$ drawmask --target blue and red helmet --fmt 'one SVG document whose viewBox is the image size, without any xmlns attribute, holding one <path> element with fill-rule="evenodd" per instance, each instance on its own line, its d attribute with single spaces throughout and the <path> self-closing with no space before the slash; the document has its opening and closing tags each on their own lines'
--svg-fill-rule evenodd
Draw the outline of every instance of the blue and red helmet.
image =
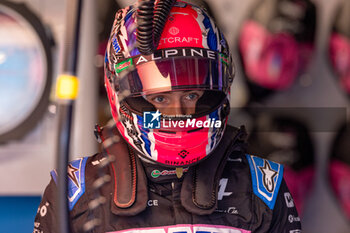
<svg viewBox="0 0 350 233">
<path fill-rule="evenodd" d="M 182 1 L 176 1 L 165 24 L 157 49 L 152 54 L 146 55 L 140 53 L 136 46 L 137 6 L 130 6 L 117 12 L 115 20 L 107 47 L 105 61 L 105 83 L 112 113 L 118 129 L 126 141 L 139 152 L 143 159 L 171 167 L 190 166 L 207 157 L 219 143 L 226 125 L 229 111 L 229 91 L 234 76 L 231 55 L 225 38 L 205 9 Z M 144 98 L 150 94 L 179 91 L 200 90 L 203 94 L 197 102 L 194 114 L 167 116 Z"/>
</svg>

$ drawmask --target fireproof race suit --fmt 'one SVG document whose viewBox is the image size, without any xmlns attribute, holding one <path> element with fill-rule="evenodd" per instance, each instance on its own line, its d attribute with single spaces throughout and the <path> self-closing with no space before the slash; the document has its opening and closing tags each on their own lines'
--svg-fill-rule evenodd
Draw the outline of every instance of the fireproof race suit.
<svg viewBox="0 0 350 233">
<path fill-rule="evenodd" d="M 72 232 L 83 232 L 84 224 L 90 220 L 96 218 L 102 222 L 91 232 L 164 233 L 239 233 L 257 232 L 282 233 L 294 233 L 301 232 L 301 224 L 292 198 L 283 178 L 283 166 L 277 163 L 246 154 L 238 150 L 231 150 L 225 158 L 219 177 L 215 178 L 217 184 L 213 190 L 206 188 L 211 185 L 210 178 L 215 176 L 221 165 L 212 170 L 209 165 L 214 163 L 209 160 L 204 169 L 196 169 L 199 165 L 184 168 L 182 177 L 178 178 L 175 169 L 167 168 L 152 164 L 141 162 L 136 155 L 136 163 L 142 164 L 140 170 L 144 175 L 145 188 L 137 186 L 141 196 L 136 195 L 136 199 L 144 199 L 145 207 L 138 210 L 129 211 L 127 206 L 118 209 L 117 205 L 124 200 L 123 192 L 118 185 L 118 174 L 122 181 L 128 178 L 123 168 L 117 168 L 118 159 L 103 168 L 103 172 L 111 176 L 112 180 L 97 191 L 106 198 L 105 204 L 97 208 L 89 209 L 88 203 L 95 198 L 96 191 L 93 187 L 93 183 L 98 177 L 98 167 L 106 157 L 102 152 L 91 157 L 84 157 L 71 162 L 68 167 L 69 190 L 68 195 L 71 220 Z M 51 180 L 45 191 L 35 219 L 34 232 L 46 233 L 51 232 L 57 232 L 57 217 L 55 213 L 57 206 L 56 200 L 57 191 L 56 184 L 57 174 L 53 171 Z M 225 147 L 228 142 L 232 143 L 232 140 L 222 140 L 215 152 Z M 207 198 L 215 201 L 215 205 L 208 204 L 208 206 L 200 203 Z M 142 178 L 138 177 L 138 182 L 143 182 Z M 225 131 L 224 137 L 229 138 Z M 207 212 L 210 205 L 212 209 Z"/>
</svg>

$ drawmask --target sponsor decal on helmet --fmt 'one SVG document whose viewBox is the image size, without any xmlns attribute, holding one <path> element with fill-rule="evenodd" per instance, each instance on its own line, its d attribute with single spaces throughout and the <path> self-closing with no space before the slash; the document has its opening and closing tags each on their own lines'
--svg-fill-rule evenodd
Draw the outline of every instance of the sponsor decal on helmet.
<svg viewBox="0 0 350 233">
<path fill-rule="evenodd" d="M 176 35 L 180 32 L 179 28 L 178 28 L 174 26 L 169 29 L 169 33 L 175 36 Z"/>
<path fill-rule="evenodd" d="M 181 43 L 192 43 L 199 44 L 199 40 L 198 38 L 190 37 L 165 37 L 160 39 L 159 43 L 160 47 L 162 45 L 168 44 Z M 172 31 L 173 32 L 168 32 L 171 34 L 176 33 Z"/>
<path fill-rule="evenodd" d="M 138 65 L 151 61 L 155 61 L 164 59 L 180 57 L 186 57 L 207 58 L 212 60 L 216 60 L 225 55 L 219 55 L 221 54 L 214 51 L 202 48 L 174 48 L 170 49 L 156 50 L 153 54 L 149 55 L 138 55 L 127 59 L 117 64 L 117 66 L 124 64 L 125 61 L 129 61 L 132 59 L 131 65 L 133 64 Z"/>
<path fill-rule="evenodd" d="M 221 52 L 219 56 L 220 56 L 220 61 L 227 65 L 229 65 L 230 62 L 229 61 L 228 55 L 227 57 L 225 54 L 221 54 Z"/>
<path fill-rule="evenodd" d="M 123 61 L 115 65 L 115 69 L 116 73 L 119 73 L 128 68 L 132 66 L 133 65 L 133 61 L 130 57 L 129 59 Z"/>
<path fill-rule="evenodd" d="M 178 154 L 181 158 L 185 159 L 189 153 L 187 150 L 181 150 Z"/>
<path fill-rule="evenodd" d="M 164 163 L 168 165 L 177 166 L 184 166 L 192 164 L 198 162 L 203 157 L 198 156 L 200 157 L 196 157 L 190 160 L 180 161 L 165 160 Z"/>
<path fill-rule="evenodd" d="M 117 53 L 121 50 L 121 48 L 115 35 L 112 40 L 112 44 L 116 54 Z"/>
</svg>

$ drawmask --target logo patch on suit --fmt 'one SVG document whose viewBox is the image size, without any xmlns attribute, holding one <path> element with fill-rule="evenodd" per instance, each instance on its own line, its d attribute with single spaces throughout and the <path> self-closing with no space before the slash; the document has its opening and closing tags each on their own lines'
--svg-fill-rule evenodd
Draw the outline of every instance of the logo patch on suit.
<svg viewBox="0 0 350 233">
<path fill-rule="evenodd" d="M 246 155 L 249 163 L 252 179 L 253 189 L 254 193 L 266 203 L 270 209 L 273 209 L 275 204 L 279 188 L 282 181 L 283 175 L 283 166 L 280 164 L 274 162 L 250 155 Z"/>
<path fill-rule="evenodd" d="M 264 161 L 264 165 L 263 167 L 259 166 L 258 168 L 259 168 L 263 176 L 263 184 L 267 191 L 268 191 L 271 193 L 272 193 L 275 187 L 274 177 L 278 174 L 278 172 L 272 169 L 269 163 L 265 159 Z"/>
<path fill-rule="evenodd" d="M 85 169 L 87 158 L 86 156 L 85 158 L 81 158 L 70 162 L 67 168 L 68 186 L 68 193 L 69 209 L 72 210 L 74 206 L 79 199 L 85 192 Z M 51 174 L 53 178 L 57 185 L 57 174 L 56 170 L 52 170 Z"/>
<path fill-rule="evenodd" d="M 285 192 L 287 193 L 284 193 L 284 197 L 286 202 L 286 206 L 289 208 L 293 208 L 295 206 L 294 203 L 293 199 L 290 193 L 289 192 Z"/>
</svg>

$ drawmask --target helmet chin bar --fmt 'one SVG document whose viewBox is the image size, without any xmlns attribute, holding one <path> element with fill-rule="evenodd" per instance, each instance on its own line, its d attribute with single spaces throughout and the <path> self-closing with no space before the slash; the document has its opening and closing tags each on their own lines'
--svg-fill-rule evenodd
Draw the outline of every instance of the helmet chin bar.
<svg viewBox="0 0 350 233">
<path fill-rule="evenodd" d="M 184 129 L 180 129 L 172 126 L 166 126 L 169 128 L 152 129 L 146 128 L 144 124 L 144 115 L 138 115 L 130 110 L 125 104 L 120 104 L 119 115 L 119 121 L 117 127 L 119 131 L 129 144 L 133 146 L 139 153 L 138 156 L 142 157 L 145 162 L 158 164 L 165 167 L 186 167 L 196 164 L 206 157 L 216 147 L 220 140 L 224 131 L 229 110 L 229 106 L 227 98 L 221 106 L 205 116 L 202 117 L 192 118 L 196 121 L 206 121 L 210 116 L 218 119 L 214 122 L 220 123 L 218 128 L 214 128 L 212 123 L 212 128 L 199 128 L 194 124 L 188 130 Z M 176 119 L 172 122 L 180 121 Z"/>
</svg>

